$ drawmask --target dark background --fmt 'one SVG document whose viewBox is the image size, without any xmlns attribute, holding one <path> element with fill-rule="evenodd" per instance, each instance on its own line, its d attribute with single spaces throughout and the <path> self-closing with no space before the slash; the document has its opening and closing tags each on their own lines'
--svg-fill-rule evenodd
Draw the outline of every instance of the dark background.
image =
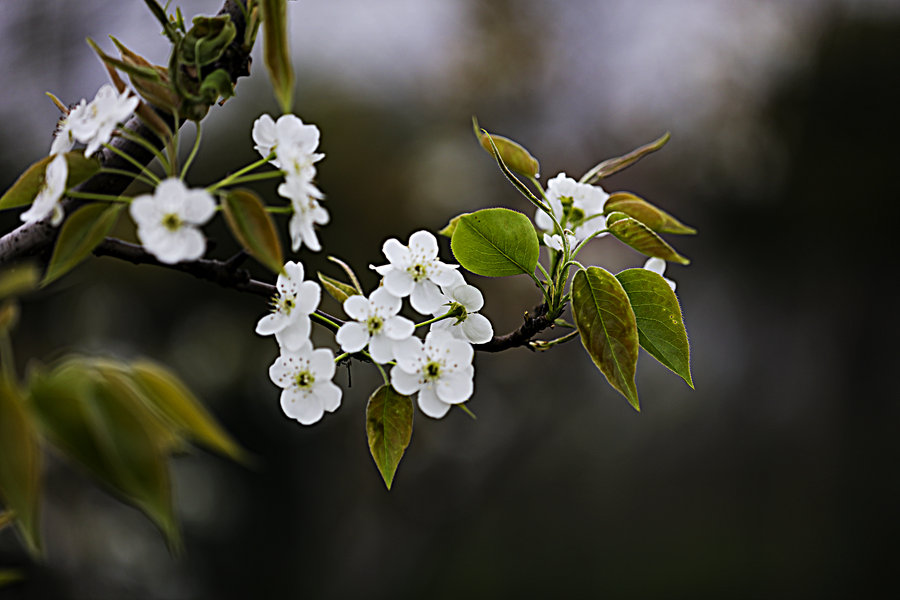
<svg viewBox="0 0 900 600">
<path fill-rule="evenodd" d="M 378 376 L 361 365 L 336 377 L 345 392 L 340 410 L 308 428 L 284 418 L 266 372 L 277 347 L 252 332 L 266 302 L 175 273 L 98 259 L 25 300 L 15 342 L 19 370 L 78 351 L 162 360 L 183 376 L 259 463 L 249 470 L 200 451 L 172 462 L 187 554 L 173 560 L 149 520 L 108 497 L 76 469 L 50 459 L 44 515 L 47 560 L 31 564 L 11 531 L 0 533 L 0 567 L 22 567 L 27 581 L 0 591 L 3 598 L 443 597 L 867 597 L 887 583 L 897 563 L 898 405 L 892 374 L 897 356 L 895 238 L 898 210 L 900 11 L 891 2 L 422 2 L 291 2 L 297 81 L 296 113 L 323 130 L 319 178 L 333 222 L 319 232 L 326 249 L 353 264 L 371 289 L 383 239 L 425 228 L 435 231 L 456 214 L 487 206 L 507 206 L 531 213 L 474 141 L 468 120 L 521 141 L 541 160 L 544 181 L 563 170 L 576 177 L 603 158 L 622 153 L 669 130 L 673 139 L 661 152 L 607 181 L 606 190 L 632 190 L 700 229 L 697 237 L 670 239 L 693 265 L 671 266 L 691 340 L 695 392 L 644 354 L 639 363 L 640 414 L 607 385 L 576 342 L 537 355 L 524 349 L 476 357 L 475 423 L 459 410 L 436 422 L 417 412 L 415 433 L 390 493 L 386 491 L 366 448 L 364 406 Z M 3 91 L 0 95 L 0 188 L 47 151 L 57 112 L 41 93 L 50 89 L 67 103 L 92 97 L 105 75 L 82 39 L 112 34 L 157 62 L 165 62 L 166 47 L 141 3 L 43 1 L 0 6 Z M 254 159 L 249 128 L 259 113 L 276 111 L 259 54 L 251 76 L 205 124 L 203 148 L 189 181 L 202 186 Z M 527 279 L 491 280 L 474 277 L 498 332 L 512 329 L 538 298 Z M 581 260 L 619 271 L 644 260 L 605 239 L 594 243 Z M 225 258 L 234 247 L 220 223 L 206 229 L 219 242 L 209 255 Z M 298 257 L 311 270 L 340 273 L 304 249 Z M 186 15 L 216 12 L 216 1 L 183 3 Z M 6 232 L 19 222 L 13 210 L 0 216 Z"/>
</svg>

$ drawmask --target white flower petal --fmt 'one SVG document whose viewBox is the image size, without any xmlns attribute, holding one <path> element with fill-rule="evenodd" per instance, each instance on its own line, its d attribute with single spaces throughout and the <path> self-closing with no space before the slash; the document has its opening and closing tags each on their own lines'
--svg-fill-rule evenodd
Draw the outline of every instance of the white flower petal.
<svg viewBox="0 0 900 600">
<path fill-rule="evenodd" d="M 452 286 L 457 280 L 454 274 L 459 265 L 449 265 L 435 260 L 429 267 L 428 272 L 428 279 L 440 286 Z"/>
<path fill-rule="evenodd" d="M 381 365 L 394 359 L 394 352 L 393 348 L 395 342 L 391 339 L 384 335 L 375 335 L 369 341 L 369 352 L 373 360 Z"/>
<path fill-rule="evenodd" d="M 344 312 L 351 318 L 357 321 L 365 321 L 372 315 L 372 307 L 370 301 L 361 295 L 352 295 L 345 300 L 343 304 Z"/>
<path fill-rule="evenodd" d="M 305 393 L 294 388 L 283 390 L 280 400 L 282 409 L 287 416 L 296 420 L 305 425 L 310 425 L 319 421 L 324 414 L 324 409 L 322 401 L 316 396 L 310 393 Z"/>
<path fill-rule="evenodd" d="M 318 283 L 311 281 L 303 281 L 299 286 L 296 302 L 294 310 L 305 314 L 309 314 L 315 311 L 319 305 L 321 298 L 321 289 Z"/>
<path fill-rule="evenodd" d="M 271 335 L 281 330 L 289 324 L 289 320 L 287 316 L 280 312 L 274 312 L 261 318 L 257 324 L 255 332 L 260 335 Z"/>
<path fill-rule="evenodd" d="M 410 249 L 404 246 L 395 238 L 391 238 L 384 242 L 382 249 L 384 255 L 393 266 L 405 269 L 410 263 Z"/>
<path fill-rule="evenodd" d="M 423 413 L 430 417 L 438 419 L 446 415 L 450 408 L 450 404 L 444 402 L 439 399 L 433 388 L 427 387 L 420 390 L 418 396 L 418 404 Z"/>
<path fill-rule="evenodd" d="M 441 377 L 435 384 L 435 392 L 437 396 L 441 401 L 453 404 L 463 402 L 472 396 L 473 388 L 473 381 L 472 376 L 466 373 L 447 373 Z"/>
<path fill-rule="evenodd" d="M 420 389 L 421 384 L 419 375 L 406 372 L 399 365 L 392 368 L 390 375 L 391 384 L 395 390 L 401 394 L 410 395 L 414 393 Z"/>
<path fill-rule="evenodd" d="M 418 373 L 419 369 L 425 357 L 422 341 L 415 337 L 410 337 L 395 343 L 393 348 L 396 361 L 399 368 L 409 373 Z"/>
<path fill-rule="evenodd" d="M 369 341 L 370 336 L 366 325 L 355 321 L 343 323 L 336 335 L 336 340 L 343 352 L 357 352 L 363 349 Z M 387 361 L 378 361 L 382 363 Z"/>
<path fill-rule="evenodd" d="M 435 236 L 431 233 L 423 229 L 412 234 L 409 239 L 409 248 L 411 253 L 419 257 L 423 257 L 427 259 L 432 259 L 436 257 L 438 253 L 438 245 Z"/>
<path fill-rule="evenodd" d="M 645 269 L 656 273 L 660 275 L 664 274 L 666 267 L 666 261 L 663 259 L 654 257 L 650 257 L 645 263 L 643 267 Z"/>
<path fill-rule="evenodd" d="M 453 299 L 460 303 L 469 312 L 476 312 L 483 307 L 484 302 L 482 293 L 476 288 L 470 285 L 464 285 L 454 288 L 452 295 Z"/>
<path fill-rule="evenodd" d="M 200 189 L 196 189 L 187 191 L 184 196 L 182 212 L 182 216 L 185 221 L 196 225 L 200 225 L 204 224 L 210 220 L 214 214 L 216 209 L 216 204 L 211 195 L 204 190 Z"/>
<path fill-rule="evenodd" d="M 493 330 L 492 325 L 488 319 L 482 315 L 477 313 L 470 313 L 465 321 L 459 325 L 469 342 L 476 344 L 485 343 L 489 341 L 493 338 Z"/>
<path fill-rule="evenodd" d="M 441 306 L 444 301 L 444 297 L 441 293 L 437 285 L 427 280 L 423 280 L 414 284 L 410 296 L 410 303 L 415 310 L 421 314 L 426 315 L 431 315 Z"/>
<path fill-rule="evenodd" d="M 323 408 L 328 412 L 333 412 L 340 407 L 342 392 L 341 388 L 331 381 L 328 381 L 321 384 L 316 384 L 314 388 L 314 393 L 320 401 Z"/>
<path fill-rule="evenodd" d="M 141 195 L 134 198 L 129 206 L 129 212 L 133 220 L 139 227 L 151 224 L 157 224 L 161 219 L 162 215 L 158 209 L 152 195 Z"/>
<path fill-rule="evenodd" d="M 402 300 L 387 289 L 383 287 L 379 287 L 370 294 L 370 303 L 374 313 L 383 318 L 397 314 L 402 306 Z"/>
<path fill-rule="evenodd" d="M 299 352 L 309 340 L 311 325 L 310 320 L 306 315 L 298 314 L 298 315 L 287 318 L 287 324 L 275 333 L 276 340 L 282 349 L 294 352 Z"/>
<path fill-rule="evenodd" d="M 384 276 L 384 287 L 392 294 L 400 298 L 408 296 L 413 290 L 416 283 L 406 270 L 391 269 Z"/>
<path fill-rule="evenodd" d="M 393 340 L 398 341 L 408 338 L 413 335 L 415 328 L 414 322 L 402 316 L 394 316 L 384 320 L 383 327 L 383 334 L 387 337 Z"/>
</svg>

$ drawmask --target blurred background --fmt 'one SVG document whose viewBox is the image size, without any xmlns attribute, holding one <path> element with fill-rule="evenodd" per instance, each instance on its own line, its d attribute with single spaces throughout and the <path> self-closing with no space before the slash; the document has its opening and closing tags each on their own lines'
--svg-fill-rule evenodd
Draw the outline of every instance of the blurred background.
<svg viewBox="0 0 900 600">
<path fill-rule="evenodd" d="M 50 460 L 43 521 L 48 559 L 31 564 L 11 531 L 0 533 L 0 566 L 22 568 L 27 580 L 0 591 L 3 598 L 449 597 L 693 597 L 778 598 L 867 596 L 886 582 L 898 559 L 898 394 L 892 380 L 898 331 L 888 256 L 897 253 L 892 228 L 900 219 L 896 140 L 900 138 L 900 3 L 890 0 L 712 1 L 302 0 L 288 5 L 297 81 L 296 113 L 323 131 L 318 181 L 333 221 L 319 232 L 326 250 L 353 264 L 371 289 L 383 239 L 441 227 L 456 214 L 492 205 L 531 212 L 471 135 L 472 114 L 487 128 L 518 140 L 540 159 L 544 182 L 563 170 L 576 178 L 597 162 L 672 132 L 666 148 L 603 183 L 607 191 L 631 190 L 700 230 L 699 236 L 669 239 L 693 264 L 671 267 L 692 344 L 694 391 L 644 353 L 639 363 L 640 414 L 608 386 L 576 341 L 540 355 L 521 349 L 476 357 L 476 393 L 469 405 L 479 420 L 455 410 L 439 422 L 416 413 L 414 438 L 387 493 L 366 445 L 364 407 L 378 376 L 363 364 L 336 376 L 344 391 L 342 408 L 310 428 L 284 418 L 266 371 L 277 353 L 273 340 L 252 334 L 266 302 L 171 272 L 98 259 L 26 300 L 15 340 L 19 370 L 75 352 L 154 358 L 175 368 L 258 461 L 247 469 L 199 450 L 172 462 L 186 555 L 174 560 L 148 519 L 107 496 L 76 468 Z M 0 189 L 48 150 L 58 112 L 42 93 L 50 90 L 68 104 L 94 95 L 106 74 L 83 40 L 90 35 L 109 50 L 108 33 L 157 63 L 166 63 L 167 47 L 141 1 L 5 2 L 0 5 Z M 253 160 L 250 125 L 263 112 L 277 113 L 258 47 L 252 75 L 204 123 L 203 147 L 189 182 L 205 185 Z M 487 297 L 484 311 L 500 333 L 513 329 L 540 298 L 526 278 L 492 280 L 471 276 Z M 613 241 L 595 241 L 581 260 L 616 271 L 643 264 L 643 258 Z M 219 223 L 207 229 L 218 242 L 209 255 L 226 258 L 235 248 Z M 217 12 L 217 0 L 179 2 L 186 16 Z M 296 258 L 336 277 L 336 268 L 304 249 Z M 17 210 L 0 216 L 4 232 L 18 224 Z M 274 199 L 274 184 L 257 189 Z"/>
</svg>

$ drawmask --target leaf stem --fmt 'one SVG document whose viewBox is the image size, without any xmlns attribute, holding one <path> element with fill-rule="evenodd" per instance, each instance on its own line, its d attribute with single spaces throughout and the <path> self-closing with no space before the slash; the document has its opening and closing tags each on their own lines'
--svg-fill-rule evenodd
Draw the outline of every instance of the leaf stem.
<svg viewBox="0 0 900 600">
<path fill-rule="evenodd" d="M 109 144 L 103 144 L 103 146 L 122 158 L 140 170 L 140 172 L 158 184 L 161 180 L 145 166 L 125 152 Z M 167 163 L 160 153 L 153 147 L 153 152 L 163 162 L 164 168 Z M 131 140 L 140 145 L 142 143 L 136 140 Z M 144 139 L 137 136 L 140 140 Z"/>
<path fill-rule="evenodd" d="M 187 158 L 186 159 L 181 171 L 181 179 L 184 179 L 188 170 L 196 156 L 199 149 L 201 137 L 201 126 L 200 121 L 195 121 L 196 130 L 196 134 L 193 146 Z"/>
<path fill-rule="evenodd" d="M 129 129 L 121 128 L 118 131 L 120 136 L 129 140 L 143 147 L 152 153 L 160 162 L 166 172 L 170 171 L 168 158 L 158 148 L 143 136 Z M 129 155 L 108 144 L 104 144 L 105 148 L 109 149 L 140 169 L 150 174 L 147 166 L 142 165 Z M 154 173 L 153 177 L 156 177 Z"/>
<path fill-rule="evenodd" d="M 231 184 L 234 180 L 239 178 L 246 173 L 263 166 L 275 157 L 275 153 L 271 152 L 269 155 L 243 168 L 215 183 L 207 187 L 207 191 L 211 193 L 220 188 Z"/>
<path fill-rule="evenodd" d="M 101 201 L 104 202 L 109 202 L 130 204 L 133 199 L 129 197 L 115 196 L 107 194 L 80 192 L 73 190 L 68 190 L 65 195 L 72 198 Z"/>
<path fill-rule="evenodd" d="M 142 182 L 154 188 L 159 183 L 159 179 L 154 176 L 154 180 L 142 173 L 137 173 L 124 169 L 120 169 L 109 167 L 103 167 L 97 172 L 100 173 L 113 174 L 126 176 Z"/>
</svg>

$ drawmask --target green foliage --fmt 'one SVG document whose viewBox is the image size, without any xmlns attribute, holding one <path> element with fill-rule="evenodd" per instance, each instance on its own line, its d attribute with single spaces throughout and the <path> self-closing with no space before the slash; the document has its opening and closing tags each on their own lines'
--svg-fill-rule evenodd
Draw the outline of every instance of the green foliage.
<svg viewBox="0 0 900 600">
<path fill-rule="evenodd" d="M 677 297 L 662 276 L 649 270 L 637 268 L 625 270 L 616 275 L 629 299 L 636 318 L 640 346 L 661 363 L 683 378 L 688 385 L 693 388 L 690 370 L 690 349 L 679 303 Z"/>
<path fill-rule="evenodd" d="M 526 148 L 514 141 L 503 136 L 488 133 L 479 128 L 477 119 L 473 116 L 473 127 L 475 134 L 485 151 L 494 156 L 496 151 L 497 157 L 511 170 L 529 178 L 539 177 L 539 162 Z"/>
<path fill-rule="evenodd" d="M 608 159 L 601 162 L 587 172 L 580 180 L 581 183 L 594 183 L 626 168 L 632 165 L 647 155 L 660 149 L 667 143 L 671 136 L 667 131 L 663 136 L 622 156 Z"/>
<path fill-rule="evenodd" d="M 677 253 L 674 249 L 647 226 L 637 220 L 619 212 L 614 212 L 607 216 L 607 225 L 611 234 L 621 241 L 639 252 L 651 257 L 656 257 L 686 265 L 691 261 Z"/>
<path fill-rule="evenodd" d="M 626 192 L 617 192 L 610 195 L 604 206 L 604 213 L 608 215 L 614 212 L 620 212 L 639 221 L 655 232 L 678 234 L 695 234 L 696 230 L 683 224 L 673 217 L 645 200 L 633 194 Z"/>
<path fill-rule="evenodd" d="M 116 223 L 124 205 L 120 204 L 90 204 L 80 208 L 65 221 L 62 227 L 45 275 L 41 285 L 46 285 L 55 280 L 76 266 L 89 255 L 103 240 Z"/>
<path fill-rule="evenodd" d="M 39 529 L 39 514 L 41 486 L 41 458 L 37 435 L 26 412 L 25 399 L 17 384 L 4 373 L 0 378 L 0 494 L 6 507 L 15 517 L 14 521 L 28 551 L 34 556 L 41 553 L 41 543 Z M 10 360 L 4 356 L 2 360 Z"/>
<path fill-rule="evenodd" d="M 261 200 L 255 192 L 244 189 L 221 192 L 223 212 L 229 227 L 236 239 L 248 253 L 273 272 L 278 273 L 282 270 L 283 256 L 280 240 L 271 217 Z"/>
<path fill-rule="evenodd" d="M 350 296 L 360 294 L 360 292 L 352 286 L 339 281 L 318 271 L 317 275 L 320 282 L 327 293 L 338 302 L 341 304 Z"/>
<path fill-rule="evenodd" d="M 366 429 L 370 451 L 378 469 L 382 476 L 387 488 L 391 489 L 393 479 L 400 461 L 411 439 L 413 424 L 413 403 L 410 397 L 398 393 L 389 385 L 385 384 L 378 388 L 369 398 L 366 409 Z"/>
<path fill-rule="evenodd" d="M 0 274 L 0 299 L 17 296 L 36 288 L 40 278 L 40 271 L 34 264 L 21 264 L 4 269 Z"/>
<path fill-rule="evenodd" d="M 44 184 L 45 171 L 53 156 L 47 156 L 30 166 L 14 183 L 0 199 L 0 210 L 24 206 L 31 204 Z M 68 168 L 68 174 L 66 187 L 71 188 L 86 180 L 98 171 L 100 167 L 98 158 L 85 158 L 82 151 L 72 151 L 65 154 Z"/>
<path fill-rule="evenodd" d="M 181 42 L 180 50 L 184 61 L 189 64 L 199 67 L 215 62 L 219 59 L 236 36 L 236 28 L 229 15 L 221 15 L 213 17 L 198 16 L 193 19 L 192 26 Z"/>
<path fill-rule="evenodd" d="M 447 225 L 442 229 L 438 233 L 443 236 L 450 238 L 452 238 L 453 234 L 455 231 L 461 218 L 472 213 L 462 213 L 449 221 Z"/>
<path fill-rule="evenodd" d="M 599 267 L 592 266 L 575 272 L 571 287 L 573 315 L 582 343 L 593 361 L 614 388 L 624 395 L 629 402 L 636 410 L 640 410 L 636 385 L 634 381 L 639 347 L 639 339 L 635 315 L 628 297 L 623 287 L 613 275 Z"/>
<path fill-rule="evenodd" d="M 20 571 L 11 569 L 0 569 L 0 588 L 8 585 L 14 583 L 23 579 L 23 575 Z"/>
<path fill-rule="evenodd" d="M 498 277 L 522 274 L 532 275 L 537 265 L 540 248 L 534 228 L 529 219 L 524 215 L 515 211 L 503 208 L 492 208 L 465 215 L 461 215 L 451 239 L 451 248 L 459 264 L 471 272 L 485 276 Z"/>
<path fill-rule="evenodd" d="M 262 16 L 262 22 L 264 34 L 264 60 L 270 76 L 275 95 L 283 112 L 288 113 L 292 111 L 293 101 L 294 75 L 290 58 L 289 39 L 287 31 L 286 0 L 261 0 Z"/>
</svg>

